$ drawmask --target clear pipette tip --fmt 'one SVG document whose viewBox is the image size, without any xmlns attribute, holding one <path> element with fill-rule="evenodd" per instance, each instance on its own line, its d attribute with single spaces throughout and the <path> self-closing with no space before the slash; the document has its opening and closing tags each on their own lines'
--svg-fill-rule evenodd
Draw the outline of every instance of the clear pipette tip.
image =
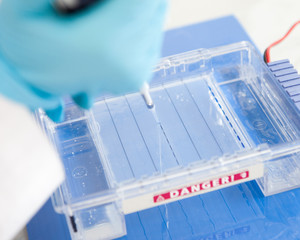
<svg viewBox="0 0 300 240">
<path fill-rule="evenodd" d="M 149 109 L 152 109 L 154 106 L 153 101 L 150 95 L 149 91 L 149 87 L 148 83 L 144 83 L 144 84 L 141 89 L 140 92 L 143 97 L 146 104 Z"/>
</svg>

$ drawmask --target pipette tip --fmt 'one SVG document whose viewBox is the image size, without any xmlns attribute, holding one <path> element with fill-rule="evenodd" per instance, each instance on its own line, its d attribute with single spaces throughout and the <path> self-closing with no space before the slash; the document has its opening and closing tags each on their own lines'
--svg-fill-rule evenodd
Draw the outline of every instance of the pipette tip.
<svg viewBox="0 0 300 240">
<path fill-rule="evenodd" d="M 150 95 L 149 90 L 149 86 L 146 82 L 141 89 L 141 91 L 140 91 L 142 96 L 143 96 L 145 102 L 148 108 L 151 109 L 154 107 L 153 101 Z"/>
</svg>

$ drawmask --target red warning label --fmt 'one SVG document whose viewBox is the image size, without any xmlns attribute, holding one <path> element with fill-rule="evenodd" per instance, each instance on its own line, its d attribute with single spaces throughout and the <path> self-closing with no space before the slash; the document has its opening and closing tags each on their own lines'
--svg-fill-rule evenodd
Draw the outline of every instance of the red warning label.
<svg viewBox="0 0 300 240">
<path fill-rule="evenodd" d="M 156 203 L 172 199 L 177 198 L 183 197 L 191 194 L 203 191 L 208 190 L 221 186 L 241 180 L 245 180 L 245 179 L 249 178 L 249 170 L 231 175 L 221 177 L 196 184 L 191 185 L 178 189 L 174 190 L 154 196 L 153 199 L 154 203 Z"/>
</svg>

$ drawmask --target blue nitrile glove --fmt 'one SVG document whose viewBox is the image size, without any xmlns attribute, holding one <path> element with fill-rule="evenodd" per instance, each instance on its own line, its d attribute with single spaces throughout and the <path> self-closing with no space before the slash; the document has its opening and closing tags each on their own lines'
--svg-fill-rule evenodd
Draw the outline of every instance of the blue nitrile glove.
<svg viewBox="0 0 300 240">
<path fill-rule="evenodd" d="M 68 95 L 72 96 L 76 103 L 84 108 L 89 108 L 92 104 L 94 97 L 100 93 L 106 93 L 121 94 L 126 92 L 139 90 L 143 83 L 150 78 L 152 68 L 159 56 L 162 34 L 163 21 L 166 9 L 166 0 L 104 0 L 90 8 L 72 15 L 61 15 L 54 10 L 50 0 L 3 0 L 0 4 L 0 93 L 8 97 L 24 104 L 33 109 L 42 107 L 52 119 L 58 121 L 62 116 L 62 97 Z"/>
</svg>

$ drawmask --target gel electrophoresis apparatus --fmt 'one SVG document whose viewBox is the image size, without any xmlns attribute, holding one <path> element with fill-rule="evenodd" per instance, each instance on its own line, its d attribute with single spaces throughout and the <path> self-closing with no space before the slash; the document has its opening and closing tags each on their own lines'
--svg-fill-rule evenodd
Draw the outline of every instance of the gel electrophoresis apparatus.
<svg viewBox="0 0 300 240">
<path fill-rule="evenodd" d="M 57 212 L 65 214 L 73 239 L 112 239 L 126 234 L 124 215 L 142 210 L 255 179 L 264 194 L 269 195 L 295 188 L 300 186 L 300 133 L 299 129 L 300 121 L 299 111 L 253 46 L 246 42 L 241 42 L 236 44 L 210 49 L 198 50 L 166 58 L 156 67 L 149 89 L 121 96 L 103 96 L 98 98 L 92 110 L 84 111 L 71 102 L 66 103 L 65 120 L 57 124 L 50 121 L 41 110 L 38 114 L 41 124 L 58 150 L 65 168 L 66 180 L 51 198 Z"/>
</svg>

